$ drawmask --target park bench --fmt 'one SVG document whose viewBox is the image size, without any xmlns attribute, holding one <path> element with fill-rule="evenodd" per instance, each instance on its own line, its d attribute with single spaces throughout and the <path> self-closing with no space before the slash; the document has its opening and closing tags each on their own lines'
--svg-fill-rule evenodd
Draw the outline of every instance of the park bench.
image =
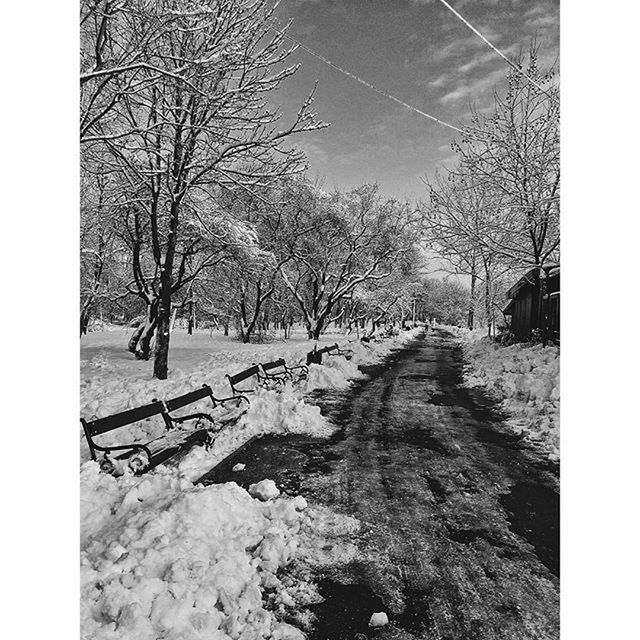
<svg viewBox="0 0 640 640">
<path fill-rule="evenodd" d="M 300 368 L 302 372 L 299 377 L 300 380 L 308 374 L 308 368 L 304 365 L 288 366 L 283 358 L 271 362 L 255 364 L 248 368 L 234 375 L 226 375 L 230 385 L 234 397 L 243 394 L 255 392 L 255 386 L 267 387 L 272 383 L 278 385 L 282 385 L 288 380 L 293 380 L 293 373 Z M 238 387 L 239 383 L 255 378 L 255 385 L 251 388 L 242 388 Z"/>
<path fill-rule="evenodd" d="M 382 332 L 378 332 L 366 336 L 362 336 L 360 339 L 362 343 L 372 343 L 370 342 L 380 343 L 384 342 L 387 338 L 391 337 L 391 334 L 387 334 Z"/>
<path fill-rule="evenodd" d="M 115 457 L 116 460 L 128 460 L 129 467 L 137 474 L 146 472 L 165 462 L 196 444 L 211 445 L 212 437 L 208 429 L 196 429 L 187 433 L 174 427 L 178 424 L 192 418 L 192 416 L 185 416 L 181 418 L 172 418 L 163 402 L 155 400 L 149 404 L 105 417 L 88 421 L 83 418 L 81 420 L 89 448 L 92 460 L 97 460 L 96 452 L 103 452 L 104 456 L 100 463 L 101 470 L 114 474 L 115 465 L 109 454 L 113 452 L 122 452 Z M 161 417 L 166 428 L 165 434 L 150 441 L 118 445 L 101 445 L 94 441 L 96 437 L 136 423 L 148 420 L 155 417 Z M 207 414 L 197 414 L 201 418 Z"/>
<path fill-rule="evenodd" d="M 232 375 L 227 374 L 226 377 L 229 381 L 230 387 L 234 396 L 242 395 L 247 393 L 251 393 L 255 391 L 255 386 L 260 385 L 262 381 L 262 374 L 260 370 L 260 365 L 256 364 L 236 374 Z M 245 388 L 244 389 L 237 387 L 238 384 L 250 379 L 255 377 L 255 383 L 253 388 Z"/>
<path fill-rule="evenodd" d="M 315 348 L 307 354 L 307 365 L 312 364 L 321 364 L 323 355 L 326 354 L 329 356 L 345 356 L 347 359 L 351 357 L 353 351 L 346 349 L 348 350 L 341 349 L 337 343 L 335 344 L 318 349 Z"/>
<path fill-rule="evenodd" d="M 164 402 L 156 400 L 144 406 L 89 421 L 81 418 L 82 423 L 92 459 L 97 460 L 96 452 L 105 452 L 100 467 L 105 471 L 113 473 L 116 467 L 110 457 L 111 451 L 123 451 L 114 459 L 127 460 L 131 469 L 137 473 L 142 473 L 150 470 L 197 444 L 212 445 L 214 438 L 210 430 L 217 424 L 210 414 L 203 412 L 190 413 L 186 415 L 171 415 L 177 411 L 196 402 L 206 399 L 210 400 L 214 409 L 234 400 L 239 405 L 241 401 L 249 402 L 245 396 L 239 395 L 220 399 L 215 397 L 210 386 L 205 384 L 200 388 Z M 163 435 L 145 443 L 138 443 L 102 446 L 95 441 L 94 437 L 159 416 L 163 420 L 166 430 Z M 196 420 L 196 428 L 187 432 L 175 427 L 191 420 Z M 223 426 L 237 419 L 237 415 L 229 419 L 220 421 Z M 209 428 L 198 428 L 203 420 L 211 424 Z"/>
<path fill-rule="evenodd" d="M 201 388 L 187 393 L 175 398 L 165 401 L 164 404 L 169 415 L 170 420 L 175 423 L 180 423 L 190 420 L 195 419 L 199 421 L 203 419 L 215 425 L 215 422 L 211 415 L 201 412 L 180 416 L 171 415 L 176 411 L 201 400 L 210 399 L 213 409 L 224 407 L 227 402 L 236 402 L 238 407 L 243 400 L 248 406 L 249 400 L 243 395 L 236 395 L 224 398 L 216 398 L 213 394 L 211 387 L 204 383 Z M 238 414 L 230 420 L 221 420 L 224 424 L 237 420 Z"/>
<path fill-rule="evenodd" d="M 298 371 L 298 380 L 306 378 L 308 374 L 308 367 L 305 365 L 300 365 L 288 366 L 283 358 L 267 363 L 260 363 L 260 367 L 262 371 L 261 379 L 266 381 L 273 380 L 280 382 L 288 380 L 294 381 L 294 374 Z"/>
</svg>

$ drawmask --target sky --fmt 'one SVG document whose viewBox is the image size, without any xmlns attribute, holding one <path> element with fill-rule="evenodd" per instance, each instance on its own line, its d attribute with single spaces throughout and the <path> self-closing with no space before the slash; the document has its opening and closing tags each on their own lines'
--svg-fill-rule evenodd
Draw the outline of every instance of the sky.
<svg viewBox="0 0 640 640">
<path fill-rule="evenodd" d="M 438 0 L 281 0 L 276 14 L 283 23 L 291 17 L 290 35 L 336 64 L 414 106 L 458 127 L 468 122 L 471 103 L 481 110 L 491 108 L 493 91 L 502 87 L 509 66 Z M 295 146 L 306 151 L 311 177 L 322 178 L 325 188 L 350 188 L 366 182 L 378 182 L 385 195 L 402 199 L 422 198 L 426 191 L 420 178 L 432 176 L 437 169 L 454 163 L 451 141 L 455 132 L 397 104 L 346 76 L 299 48 L 290 59 L 301 64 L 299 71 L 282 85 L 275 98 L 289 117 L 318 82 L 314 107 L 320 119 L 332 125 L 327 129 L 295 136 Z M 542 66 L 553 64 L 559 56 L 559 2 L 555 0 L 448 0 L 453 7 L 509 57 L 528 49 L 530 39 L 535 36 L 540 46 L 539 61 Z"/>
</svg>

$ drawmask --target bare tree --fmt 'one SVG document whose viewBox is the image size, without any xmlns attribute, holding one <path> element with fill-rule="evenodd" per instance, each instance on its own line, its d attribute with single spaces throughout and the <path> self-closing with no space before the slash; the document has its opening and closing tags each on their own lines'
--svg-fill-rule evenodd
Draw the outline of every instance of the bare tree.
<svg viewBox="0 0 640 640">
<path fill-rule="evenodd" d="M 510 233 L 507 225 L 500 225 L 499 218 L 503 210 L 498 206 L 500 194 L 496 194 L 482 182 L 475 183 L 453 170 L 445 180 L 440 174 L 429 184 L 430 197 L 427 221 L 429 247 L 446 260 L 450 270 L 445 266 L 443 270 L 455 274 L 468 276 L 470 280 L 469 308 L 467 315 L 467 325 L 470 330 L 474 328 L 477 301 L 480 297 L 488 330 L 493 326 L 494 306 L 496 287 L 505 273 L 519 264 L 514 259 L 499 252 L 495 245 L 502 240 L 501 235 Z"/>
<path fill-rule="evenodd" d="M 286 285 L 298 303 L 306 325 L 309 338 L 317 340 L 339 302 L 350 296 L 359 285 L 388 278 L 392 273 L 395 265 L 412 251 L 419 215 L 408 206 L 392 200 L 381 201 L 376 185 L 365 185 L 346 194 L 324 194 L 308 185 L 301 185 L 298 196 L 285 211 L 287 235 L 281 242 L 284 259 L 280 271 Z"/>
<path fill-rule="evenodd" d="M 526 74 L 547 90 L 542 91 L 527 81 L 521 74 L 511 71 L 508 76 L 508 87 L 504 96 L 495 93 L 495 107 L 492 115 L 483 115 L 474 110 L 472 114 L 472 125 L 466 129 L 460 143 L 454 142 L 453 147 L 459 154 L 460 162 L 454 171 L 465 188 L 491 194 L 490 205 L 495 211 L 485 211 L 483 233 L 477 238 L 495 253 L 524 267 L 537 267 L 556 256 L 559 248 L 559 206 L 560 184 L 559 141 L 559 110 L 558 87 L 554 83 L 554 69 L 544 72 L 538 70 L 536 45 L 532 42 Z"/>
<path fill-rule="evenodd" d="M 468 275 L 472 281 L 467 326 L 473 328 L 477 284 L 483 284 L 484 313 L 490 331 L 494 323 L 497 293 L 504 275 L 510 271 L 519 272 L 540 266 L 551 259 L 557 259 L 559 250 L 559 200 L 560 178 L 559 153 L 559 104 L 553 69 L 543 73 L 538 70 L 536 45 L 532 42 L 526 72 L 544 91 L 537 88 L 514 70 L 508 74 L 508 89 L 503 97 L 496 92 L 494 111 L 489 116 L 472 111 L 472 125 L 466 128 L 461 140 L 451 143 L 460 158 L 457 166 L 449 172 L 446 180 L 439 175 L 430 183 L 429 232 L 432 247 L 451 264 L 454 272 Z"/>
<path fill-rule="evenodd" d="M 93 314 L 96 308 L 104 303 L 119 303 L 126 295 L 127 265 L 115 222 L 116 214 L 113 206 L 112 193 L 113 185 L 110 177 L 91 167 L 84 165 L 81 172 L 80 253 L 80 335 L 86 334 Z"/>
<path fill-rule="evenodd" d="M 134 259 L 135 292 L 146 299 L 149 311 L 149 324 L 156 332 L 154 376 L 164 380 L 167 370 L 172 296 L 213 262 L 206 256 L 194 269 L 193 265 L 209 241 L 204 216 L 215 210 L 216 189 L 221 185 L 227 188 L 251 188 L 304 168 L 303 155 L 282 145 L 289 135 L 321 127 L 310 109 L 311 95 L 305 102 L 292 122 L 279 128 L 279 112 L 267 104 L 264 97 L 297 70 L 285 64 L 292 50 L 283 48 L 284 33 L 269 31 L 274 7 L 266 0 L 232 0 L 222 3 L 211 1 L 195 5 L 188 0 L 158 0 L 154 2 L 135 2 L 136 11 L 123 13 L 124 42 L 147 43 L 148 34 L 154 34 L 139 63 L 135 61 L 135 88 L 120 93 L 117 101 L 110 107 L 108 121 L 101 120 L 100 142 L 109 152 L 110 171 L 118 171 L 127 185 L 128 225 Z"/>
</svg>

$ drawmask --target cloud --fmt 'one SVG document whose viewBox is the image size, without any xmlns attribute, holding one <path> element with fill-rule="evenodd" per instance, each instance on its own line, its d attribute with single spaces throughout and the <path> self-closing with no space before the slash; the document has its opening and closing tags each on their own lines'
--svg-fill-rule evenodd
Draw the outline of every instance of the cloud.
<svg viewBox="0 0 640 640">
<path fill-rule="evenodd" d="M 442 74 L 434 80 L 428 82 L 428 85 L 434 87 L 438 88 L 444 86 L 446 82 L 447 82 L 449 78 L 448 74 Z"/>
<path fill-rule="evenodd" d="M 467 73 L 491 62 L 499 60 L 498 55 L 492 50 L 488 50 L 487 52 L 474 58 L 469 62 L 458 67 L 458 72 L 463 73 Z M 521 47 L 520 43 L 514 43 L 508 47 L 501 49 L 502 53 L 508 57 L 512 56 L 520 51 Z"/>
<path fill-rule="evenodd" d="M 473 59 L 469 62 L 462 65 L 458 67 L 458 71 L 462 73 L 467 73 L 495 59 L 496 54 L 492 51 L 491 51 L 484 54 Z"/>
<path fill-rule="evenodd" d="M 549 12 L 549 6 L 541 3 L 542 4 L 536 4 L 529 9 L 524 13 L 524 17 L 527 18 L 533 17 L 545 14 Z"/>
<path fill-rule="evenodd" d="M 534 29 L 547 28 L 554 27 L 554 28 L 558 26 L 558 19 L 556 15 L 541 15 L 529 18 L 525 20 L 525 26 L 529 29 Z"/>
<path fill-rule="evenodd" d="M 474 98 L 476 99 L 482 97 L 488 90 L 492 90 L 494 86 L 506 77 L 507 73 L 506 69 L 501 67 L 483 77 L 471 82 L 464 82 L 455 89 L 440 98 L 440 102 L 444 104 L 454 103 L 463 99 Z"/>
</svg>

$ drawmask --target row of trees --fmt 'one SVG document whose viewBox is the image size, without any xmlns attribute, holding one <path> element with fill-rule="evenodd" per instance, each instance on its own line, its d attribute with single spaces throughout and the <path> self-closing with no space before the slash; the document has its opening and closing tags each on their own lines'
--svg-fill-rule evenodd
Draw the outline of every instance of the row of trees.
<svg viewBox="0 0 640 640">
<path fill-rule="evenodd" d="M 364 185 L 345 193 L 327 192 L 302 178 L 286 178 L 273 185 L 251 191 L 219 189 L 214 206 L 185 221 L 183 236 L 189 242 L 190 254 L 180 246 L 181 264 L 176 280 L 183 283 L 172 298 L 172 310 L 186 318 L 190 330 L 195 324 L 196 311 L 229 330 L 231 323 L 245 343 L 270 326 L 288 329 L 294 320 L 303 322 L 310 339 L 316 339 L 331 322 L 349 331 L 367 322 L 373 327 L 390 318 L 400 322 L 435 315 L 444 320 L 453 316 L 445 303 L 443 313 L 436 313 L 427 292 L 434 292 L 438 286 L 425 278 L 419 242 L 426 215 L 405 203 L 381 197 L 377 185 Z M 151 340 L 158 332 L 158 303 L 162 280 L 153 253 L 153 229 L 129 208 L 114 204 L 109 215 L 109 196 L 100 177 L 89 176 L 95 198 L 86 197 L 86 222 L 94 214 L 96 218 L 83 236 L 83 301 L 80 331 L 86 331 L 86 311 L 97 301 L 118 305 L 136 315 L 144 308 L 145 318 L 133 334 L 128 347 L 142 360 L 151 356 Z M 131 304 L 131 298 L 138 298 L 138 304 Z"/>
<path fill-rule="evenodd" d="M 313 91 L 290 122 L 284 123 L 269 95 L 297 70 L 287 62 L 292 51 L 285 46 L 285 29 L 273 29 L 273 3 L 263 0 L 81 0 L 81 334 L 97 308 L 119 309 L 125 318 L 142 317 L 127 346 L 141 360 L 154 356 L 154 377 L 167 378 L 171 324 L 179 312 L 192 330 L 200 313 L 228 330 L 232 325 L 246 343 L 273 325 L 288 331 L 294 321 L 301 321 L 313 340 L 332 322 L 348 331 L 367 322 L 374 328 L 386 319 L 403 320 L 432 317 L 458 323 L 464 307 L 472 328 L 480 291 L 489 323 L 506 273 L 530 264 L 538 266 L 556 254 L 559 176 L 557 142 L 557 98 L 552 73 L 538 73 L 533 49 L 527 73 L 549 91 L 538 91 L 514 72 L 505 97 L 497 97 L 494 115 L 475 114 L 462 139 L 453 145 L 461 160 L 452 172 L 429 183 L 430 201 L 419 206 L 382 197 L 375 183 L 331 194 L 304 178 L 305 157 L 292 146 L 291 137 L 324 127 L 312 110 Z M 470 276 L 471 292 L 456 283 L 427 280 L 423 256 L 425 244 L 447 259 L 456 273 Z"/>
<path fill-rule="evenodd" d="M 104 253 L 116 235 L 133 277 L 125 286 L 127 292 L 139 298 L 147 309 L 147 318 L 133 348 L 147 358 L 151 337 L 155 333 L 154 376 L 166 379 L 172 303 L 203 273 L 252 240 L 243 237 L 243 224 L 225 215 L 217 216 L 220 189 L 260 187 L 305 169 L 303 155 L 285 143 L 289 136 L 323 127 L 311 109 L 312 95 L 303 103 L 292 122 L 282 123 L 279 111 L 269 103 L 268 96 L 297 69 L 287 63 L 292 50 L 284 46 L 284 32 L 271 29 L 274 6 L 269 0 L 82 0 L 81 5 L 81 119 L 83 190 L 100 222 L 84 221 L 83 235 L 98 237 L 85 251 L 94 252 L 95 263 L 87 285 L 95 300 L 97 284 L 104 272 Z M 90 293 L 83 301 L 84 324 L 92 305 Z"/>
<path fill-rule="evenodd" d="M 559 259 L 560 231 L 559 226 L 560 176 L 559 145 L 559 95 L 553 69 L 545 71 L 538 69 L 536 44 L 532 43 L 527 60 L 519 59 L 518 66 L 536 85 L 514 70 L 509 73 L 505 95 L 495 93 L 493 110 L 487 114 L 473 111 L 470 125 L 465 128 L 460 140 L 453 142 L 452 147 L 458 158 L 455 168 L 427 182 L 430 198 L 423 206 L 428 213 L 430 246 L 446 260 L 454 272 L 469 277 L 471 291 L 467 325 L 472 328 L 479 303 L 488 327 L 494 326 L 497 313 L 504 301 L 504 292 L 522 273 Z"/>
</svg>

